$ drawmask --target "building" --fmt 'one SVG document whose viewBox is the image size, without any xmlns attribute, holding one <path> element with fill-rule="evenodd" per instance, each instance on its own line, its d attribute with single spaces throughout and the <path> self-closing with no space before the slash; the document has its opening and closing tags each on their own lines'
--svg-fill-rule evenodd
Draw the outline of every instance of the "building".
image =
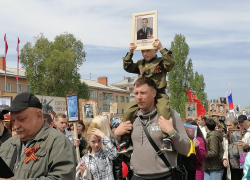
<svg viewBox="0 0 250 180">
<path fill-rule="evenodd" d="M 25 75 L 25 71 L 20 69 L 19 72 L 18 80 L 16 79 L 17 73 L 17 69 L 15 68 L 10 68 L 6 67 L 6 87 L 5 84 L 5 70 L 4 61 L 4 57 L 0 57 L 0 91 L 3 92 L 19 93 L 24 92 L 29 92 L 31 87 L 29 83 L 27 81 Z"/>
<path fill-rule="evenodd" d="M 86 83 L 90 90 L 90 95 L 89 99 L 93 99 L 97 104 L 98 108 L 98 112 L 99 114 L 103 112 L 110 112 L 110 103 L 116 102 L 117 104 L 117 113 L 115 114 L 123 115 L 125 107 L 130 101 L 130 93 L 128 90 L 119 88 L 112 85 L 108 85 L 108 78 L 106 77 L 99 77 L 96 81 L 85 79 L 81 79 L 81 83 L 82 82 Z"/>
<path fill-rule="evenodd" d="M 98 112 L 100 114 L 103 112 L 110 112 L 110 103 L 117 102 L 117 115 L 123 115 L 126 104 L 130 102 L 130 95 L 129 91 L 110 85 L 108 85 L 108 77 L 100 77 L 96 81 L 84 79 L 81 79 L 81 81 L 87 84 L 90 90 L 90 98 L 97 102 Z M 4 57 L 0 57 L 0 96 L 6 96 L 11 95 L 12 99 L 16 96 L 17 93 L 25 92 L 29 92 L 31 86 L 26 79 L 25 75 L 25 71 L 20 69 L 19 72 L 18 81 L 16 80 L 17 70 L 16 68 L 6 68 L 6 88 L 5 85 L 5 74 Z M 46 105 L 43 101 L 50 102 L 50 104 L 46 103 L 49 105 L 57 112 L 64 113 L 66 110 L 66 105 L 64 101 L 65 97 L 60 97 L 44 96 L 36 95 L 41 99 L 42 103 Z"/>
</svg>

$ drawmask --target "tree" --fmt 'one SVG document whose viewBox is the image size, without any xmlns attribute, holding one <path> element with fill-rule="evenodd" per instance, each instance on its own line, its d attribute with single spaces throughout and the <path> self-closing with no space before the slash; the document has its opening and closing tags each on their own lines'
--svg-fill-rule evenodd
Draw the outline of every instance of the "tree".
<svg viewBox="0 0 250 180">
<path fill-rule="evenodd" d="M 203 75 L 199 75 L 198 72 L 193 73 L 193 66 L 192 59 L 188 59 L 187 57 L 189 53 L 189 48 L 188 44 L 187 44 L 184 36 L 180 34 L 176 34 L 174 40 L 171 44 L 171 51 L 173 52 L 173 56 L 176 62 L 174 67 L 168 74 L 169 78 L 168 76 L 170 87 L 170 103 L 171 107 L 181 114 L 181 117 L 185 117 L 185 103 L 189 101 L 186 89 L 187 88 L 198 98 L 205 108 L 207 111 L 208 103 L 207 99 L 207 95 L 205 92 L 205 86 L 204 79 Z"/>
<path fill-rule="evenodd" d="M 172 109 L 174 109 L 181 114 L 181 117 L 185 117 L 185 102 L 189 102 L 186 90 L 188 79 L 187 77 L 188 73 L 186 65 L 187 57 L 189 53 L 189 47 L 185 40 L 184 36 L 180 34 L 181 35 L 176 34 L 178 35 L 175 35 L 174 40 L 171 44 L 171 49 L 173 57 L 175 60 L 175 65 L 173 69 L 168 73 L 168 77 L 170 86 L 170 95 L 171 93 L 170 100 L 170 105 Z M 192 69 L 191 65 L 188 70 Z"/>
<path fill-rule="evenodd" d="M 79 67 L 84 63 L 86 54 L 83 48 L 83 43 L 75 38 L 72 34 L 65 33 L 55 37 L 54 41 L 51 42 L 41 34 L 35 38 L 34 46 L 31 42 L 27 42 L 21 50 L 20 57 L 21 62 L 22 66 L 25 70 L 26 74 L 25 74 L 28 81 L 31 85 L 31 92 L 35 94 L 43 95 L 58 96 L 63 97 L 67 94 L 78 93 L 80 98 L 89 99 L 89 90 L 86 84 L 82 83 L 80 80 Z"/>
</svg>

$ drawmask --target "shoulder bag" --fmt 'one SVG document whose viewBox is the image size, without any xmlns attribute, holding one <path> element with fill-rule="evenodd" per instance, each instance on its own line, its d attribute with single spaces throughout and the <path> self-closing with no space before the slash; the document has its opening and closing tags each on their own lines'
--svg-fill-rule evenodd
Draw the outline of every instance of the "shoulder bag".
<svg viewBox="0 0 250 180">
<path fill-rule="evenodd" d="M 144 131 L 150 143 L 155 150 L 158 155 L 170 170 L 171 172 L 171 174 L 172 180 L 187 180 L 187 176 L 188 174 L 184 166 L 185 165 L 180 165 L 173 168 L 172 167 L 168 161 L 167 159 L 159 148 L 155 143 L 149 134 L 146 126 L 142 121 L 140 117 L 139 117 Z"/>
</svg>

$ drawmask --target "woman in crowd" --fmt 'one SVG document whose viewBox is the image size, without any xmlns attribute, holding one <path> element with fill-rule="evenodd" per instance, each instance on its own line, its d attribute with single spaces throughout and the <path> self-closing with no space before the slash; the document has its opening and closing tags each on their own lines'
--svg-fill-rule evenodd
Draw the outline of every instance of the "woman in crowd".
<svg viewBox="0 0 250 180">
<path fill-rule="evenodd" d="M 77 122 L 77 128 L 78 138 L 80 141 L 79 149 L 80 153 L 80 157 L 82 157 L 84 153 L 82 152 L 86 149 L 87 143 L 87 142 L 84 136 L 83 135 L 85 131 L 85 126 L 83 122 L 83 120 L 82 122 L 81 120 Z"/>
<path fill-rule="evenodd" d="M 80 166 L 81 174 L 82 175 L 88 171 L 90 172 L 92 180 L 113 180 L 115 179 L 113 173 L 113 165 L 112 161 L 117 158 L 116 152 L 116 148 L 108 136 L 98 129 L 94 128 L 91 132 L 92 132 L 87 138 L 88 140 L 88 144 L 84 155 L 81 160 Z M 91 178 L 87 178 L 85 179 L 89 179 Z"/>
<path fill-rule="evenodd" d="M 228 132 L 226 138 L 223 142 L 224 153 L 223 158 L 223 164 L 227 169 L 227 179 L 230 180 L 238 180 L 242 178 L 243 174 L 243 169 L 240 169 L 240 159 L 239 148 L 241 148 L 237 145 L 233 145 L 229 143 L 230 134 Z M 237 129 L 238 124 L 238 120 L 234 117 L 230 117 L 226 119 L 226 122 L 225 122 L 228 129 L 228 130 L 233 129 Z"/>
<path fill-rule="evenodd" d="M 196 155 L 195 162 L 195 171 L 193 172 L 187 172 L 189 173 L 189 177 L 188 180 L 204 180 L 204 171 L 203 167 L 206 157 L 206 142 L 203 136 L 202 132 L 199 127 L 196 121 L 192 120 L 188 120 L 185 122 L 189 124 L 196 125 L 197 127 L 197 135 L 195 139 L 191 136 L 189 137 L 192 138 L 194 146 L 195 146 Z"/>
</svg>

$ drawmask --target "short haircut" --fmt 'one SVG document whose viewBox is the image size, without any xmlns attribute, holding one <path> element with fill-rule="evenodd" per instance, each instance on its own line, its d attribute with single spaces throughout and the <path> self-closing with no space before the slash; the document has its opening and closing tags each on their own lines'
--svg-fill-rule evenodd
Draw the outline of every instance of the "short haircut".
<svg viewBox="0 0 250 180">
<path fill-rule="evenodd" d="M 156 90 L 156 85 L 154 81 L 150 78 L 143 76 L 139 78 L 135 81 L 134 86 L 137 86 L 138 87 L 144 84 L 146 84 L 150 87 L 151 87 Z"/>
<path fill-rule="evenodd" d="M 228 117 L 225 122 L 229 122 L 235 125 L 238 125 L 238 121 L 236 117 L 231 117 L 233 116 L 229 117 Z"/>
<path fill-rule="evenodd" d="M 67 118 L 67 116 L 66 115 L 62 113 L 58 113 L 55 117 L 55 121 L 58 121 L 58 118 Z"/>
<path fill-rule="evenodd" d="M 212 119 L 207 119 L 205 125 L 206 123 L 207 128 L 211 131 L 215 130 L 216 124 L 216 122 Z"/>
<path fill-rule="evenodd" d="M 52 115 L 47 114 L 43 114 L 43 119 L 49 124 L 51 124 L 53 121 L 52 117 L 50 116 Z"/>
<path fill-rule="evenodd" d="M 148 19 L 147 18 L 143 18 L 142 21 L 145 20 L 147 21 L 148 24 Z"/>
<path fill-rule="evenodd" d="M 200 117 L 202 120 L 203 118 L 205 122 L 207 119 L 205 115 L 201 115 Z"/>
</svg>

